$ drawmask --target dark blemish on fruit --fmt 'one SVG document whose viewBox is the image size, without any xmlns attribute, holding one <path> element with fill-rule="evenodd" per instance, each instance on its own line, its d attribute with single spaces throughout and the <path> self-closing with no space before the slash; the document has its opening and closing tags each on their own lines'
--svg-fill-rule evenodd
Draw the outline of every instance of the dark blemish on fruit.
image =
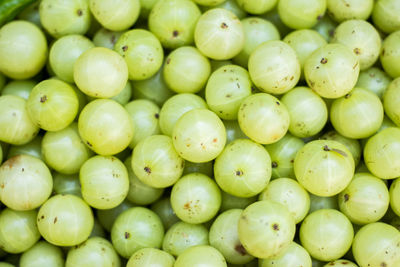
<svg viewBox="0 0 400 267">
<path fill-rule="evenodd" d="M 92 144 L 88 141 L 86 141 L 86 144 L 90 147 L 92 147 Z"/>
<path fill-rule="evenodd" d="M 272 225 L 273 230 L 275 231 L 279 231 L 279 225 L 275 223 Z"/>
<path fill-rule="evenodd" d="M 188 202 L 184 204 L 183 208 L 187 210 L 188 209 L 190 209 L 190 202 Z"/>
<path fill-rule="evenodd" d="M 335 152 L 336 152 L 345 157 L 347 157 L 347 155 L 344 151 L 337 149 L 330 149 Z"/>
<path fill-rule="evenodd" d="M 42 103 L 46 102 L 47 98 L 47 96 L 45 95 L 40 98 L 40 102 Z"/>
<path fill-rule="evenodd" d="M 290 80 L 291 82 L 294 78 L 294 76 L 291 76 Z"/>
<path fill-rule="evenodd" d="M 322 64 L 326 64 L 328 61 L 328 59 L 326 58 L 322 58 L 320 62 Z"/>
<path fill-rule="evenodd" d="M 354 48 L 354 50 L 353 50 L 356 55 L 359 55 L 361 52 L 362 51 L 358 48 Z"/>
<path fill-rule="evenodd" d="M 347 99 L 351 97 L 351 93 L 349 93 L 345 95 L 345 99 Z"/>
<path fill-rule="evenodd" d="M 229 94 L 226 94 L 225 98 L 226 97 L 229 98 L 233 95 Z"/>
<path fill-rule="evenodd" d="M 45 218 L 43 214 L 41 217 L 41 219 L 44 219 Z"/>
<path fill-rule="evenodd" d="M 176 30 L 174 30 L 172 34 L 174 36 L 172 37 L 177 37 L 179 34 L 180 33 Z"/>
<path fill-rule="evenodd" d="M 247 253 L 245 249 L 242 244 L 237 244 L 235 247 L 235 249 L 239 254 L 243 256 L 247 255 Z"/>
<path fill-rule="evenodd" d="M 159 114 L 157 113 L 153 116 L 157 119 L 159 119 Z"/>
<path fill-rule="evenodd" d="M 171 59 L 169 57 L 166 61 L 166 64 L 170 64 Z"/>
<path fill-rule="evenodd" d="M 346 7 L 350 7 L 350 4 L 349 3 L 345 3 Z"/>
<path fill-rule="evenodd" d="M 223 29 L 229 28 L 228 27 L 228 25 L 224 22 L 223 22 L 220 27 Z"/>
<path fill-rule="evenodd" d="M 344 200 L 346 203 L 349 199 L 351 197 L 347 194 L 345 194 L 344 196 Z"/>
<path fill-rule="evenodd" d="M 349 263 L 350 262 L 347 262 L 343 261 L 342 264 L 345 265 Z"/>
<path fill-rule="evenodd" d="M 353 67 L 354 70 L 358 65 L 358 62 L 356 62 L 356 63 Z"/>
<path fill-rule="evenodd" d="M 16 115 L 16 113 L 14 112 L 12 112 L 12 116 L 15 117 Z"/>
<path fill-rule="evenodd" d="M 130 237 L 130 233 L 129 232 L 125 232 L 124 235 L 125 239 L 129 239 Z"/>
<path fill-rule="evenodd" d="M 279 107 L 280 103 L 280 102 L 276 101 L 276 103 Z"/>
<path fill-rule="evenodd" d="M 238 83 L 236 84 L 238 88 L 240 88 L 240 84 Z"/>
<path fill-rule="evenodd" d="M 242 176 L 243 175 L 243 171 L 239 170 L 238 170 L 235 172 L 236 176 Z"/>
<path fill-rule="evenodd" d="M 77 10 L 77 15 L 80 16 L 84 15 L 83 14 L 83 11 L 80 9 Z"/>
<path fill-rule="evenodd" d="M 144 166 L 144 171 L 149 174 L 151 174 L 151 169 L 150 168 L 146 166 L 145 168 Z"/>
<path fill-rule="evenodd" d="M 57 222 L 58 218 L 56 217 L 55 216 L 53 223 L 55 224 Z"/>
<path fill-rule="evenodd" d="M 24 168 L 22 168 L 21 171 L 24 172 Z"/>
<path fill-rule="evenodd" d="M 278 166 L 277 162 L 275 162 L 273 161 L 271 165 L 272 167 L 273 168 L 279 167 Z"/>
<path fill-rule="evenodd" d="M 126 45 L 125 44 L 122 48 L 122 49 L 125 53 L 128 49 L 128 46 Z"/>
<path fill-rule="evenodd" d="M 290 163 L 294 163 L 294 159 L 292 159 L 291 158 Z"/>
<path fill-rule="evenodd" d="M 387 267 L 387 264 L 384 262 L 383 262 L 379 265 L 382 267 Z"/>
<path fill-rule="evenodd" d="M 324 151 L 330 151 L 330 149 L 326 144 L 323 148 Z"/>
</svg>

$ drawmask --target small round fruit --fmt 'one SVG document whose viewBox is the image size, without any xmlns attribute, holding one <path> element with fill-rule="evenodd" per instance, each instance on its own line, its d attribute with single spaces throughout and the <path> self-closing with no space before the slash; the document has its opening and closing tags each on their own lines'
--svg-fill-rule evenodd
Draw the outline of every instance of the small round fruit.
<svg viewBox="0 0 400 267">
<path fill-rule="evenodd" d="M 245 208 L 240 217 L 238 227 L 239 239 L 245 249 L 249 254 L 259 258 L 265 258 L 276 257 L 285 251 L 290 245 L 293 240 L 295 233 L 295 222 L 293 217 L 287 209 L 281 204 L 268 200 L 256 202 Z"/>
<path fill-rule="evenodd" d="M 345 254 L 350 248 L 352 244 L 354 233 L 353 226 L 347 217 L 339 211 L 332 209 L 322 209 L 312 213 L 305 218 L 300 228 L 300 240 L 302 245 L 310 254 L 315 259 L 323 261 L 331 261 L 339 258 L 345 255 Z"/>
<path fill-rule="evenodd" d="M 227 267 L 226 261 L 222 254 L 216 249 L 211 246 L 202 245 L 204 246 L 195 246 L 188 249 L 183 252 L 176 260 L 174 267 L 185 267 L 189 266 L 194 267 L 200 267 L 204 266 L 211 267 Z"/>
<path fill-rule="evenodd" d="M 13 21 L 1 27 L 0 34 L 0 71 L 10 78 L 17 79 L 27 79 L 36 75 L 44 66 L 46 62 L 48 54 L 47 42 L 44 34 L 37 26 L 32 23 L 25 21 Z"/>
<path fill-rule="evenodd" d="M 238 5 L 247 12 L 251 14 L 257 14 L 259 15 L 267 12 L 273 9 L 276 5 L 278 1 L 276 0 L 237 0 Z"/>
<path fill-rule="evenodd" d="M 129 29 L 136 21 L 138 19 L 141 8 L 140 1 L 138 0 L 117 0 L 119 1 L 111 0 L 88 0 L 91 12 L 99 23 L 105 28 L 114 31 L 121 31 Z"/>
<path fill-rule="evenodd" d="M 120 54 L 124 59 L 127 65 L 130 80 L 143 80 L 148 79 L 157 73 L 157 71 L 161 68 L 163 61 L 164 53 L 160 42 L 154 34 L 149 31 L 141 29 L 134 29 L 124 32 L 119 38 L 114 47 L 114 50 Z"/>
<path fill-rule="evenodd" d="M 79 176 L 83 199 L 91 206 L 97 209 L 110 209 L 115 207 L 122 203 L 122 202 L 127 196 L 129 188 L 129 180 L 128 173 L 125 166 L 118 158 L 111 156 L 101 156 L 97 155 L 87 160 L 80 169 Z"/>
<path fill-rule="evenodd" d="M 24 252 L 21 256 L 19 264 L 20 267 L 40 267 L 45 266 L 60 267 L 64 267 L 64 256 L 61 248 L 55 246 L 45 241 L 39 241 L 33 246 L 28 250 Z"/>
<path fill-rule="evenodd" d="M 50 171 L 43 161 L 35 157 L 28 155 L 18 155 L 9 159 L 2 164 L 0 168 L 0 200 L 8 207 L 15 210 L 31 210 L 36 208 L 43 204 L 49 197 L 52 191 L 53 185 L 53 180 Z"/>
<path fill-rule="evenodd" d="M 192 224 L 180 221 L 170 227 L 166 233 L 164 237 L 162 246 L 163 250 L 169 253 L 174 256 L 178 256 L 184 252 L 187 249 L 194 246 L 203 245 L 209 245 L 209 233 L 206 227 L 202 224 Z"/>
<path fill-rule="evenodd" d="M 258 46 L 250 55 L 248 65 L 249 73 L 252 80 L 257 87 L 264 92 L 274 94 L 282 94 L 293 88 L 299 80 L 301 72 L 300 63 L 295 51 L 289 45 L 282 41 L 267 41 Z"/>
<path fill-rule="evenodd" d="M 380 178 L 385 179 L 391 179 L 396 178 L 400 176 L 400 129 L 396 127 L 389 127 L 384 129 L 373 136 L 369 138 L 364 148 L 363 154 L 365 163 L 370 172 L 374 175 Z"/>
<path fill-rule="evenodd" d="M 0 245 L 3 250 L 9 253 L 14 253 L 12 254 L 20 253 L 26 251 L 36 243 L 40 239 L 40 234 L 37 228 L 36 223 L 37 210 L 23 211 L 18 211 L 6 208 L 1 211 L 0 216 Z"/>
<path fill-rule="evenodd" d="M 296 177 L 300 184 L 309 192 L 318 196 L 332 196 L 338 194 L 346 188 L 352 179 L 355 169 L 354 160 L 351 153 L 346 146 L 336 141 L 330 140 L 315 140 L 308 143 L 299 150 L 294 161 L 294 169 Z"/>
<path fill-rule="evenodd" d="M 364 70 L 372 66 L 377 60 L 379 56 L 381 49 L 381 38 L 377 30 L 369 23 L 363 20 L 349 20 L 340 24 L 335 30 L 334 36 L 332 42 L 337 43 L 343 44 L 352 50 L 359 60 L 360 66 L 360 70 Z M 361 6 L 364 4 L 360 4 Z"/>
<path fill-rule="evenodd" d="M 400 75 L 400 68 L 397 63 L 400 59 L 400 30 L 395 32 L 394 32 L 387 37 L 386 38 L 383 42 L 380 57 L 380 61 L 384 70 L 390 77 L 395 78 L 399 77 Z"/>
<path fill-rule="evenodd" d="M 283 254 L 273 258 L 267 259 L 259 259 L 259 267 L 281 267 L 294 266 L 298 265 L 302 267 L 312 267 L 312 262 L 311 257 L 307 251 L 307 250 L 298 244 L 294 242 L 292 242 L 287 250 Z M 348 266 L 351 267 L 353 266 Z"/>
<path fill-rule="evenodd" d="M 206 56 L 212 59 L 219 60 L 224 60 L 232 58 L 238 54 L 244 48 L 244 32 L 242 24 L 235 14 L 228 10 L 220 8 L 216 8 L 207 11 L 200 17 L 196 25 L 194 36 L 195 43 L 198 49 Z"/>
<path fill-rule="evenodd" d="M 165 188 L 174 184 L 181 177 L 184 166 L 184 159 L 181 158 L 175 149 L 171 137 L 163 135 L 152 135 L 139 142 L 133 151 L 131 163 L 132 169 L 139 180 L 148 185 L 157 188 Z"/>
<path fill-rule="evenodd" d="M 226 133 L 224 125 L 217 115 L 211 111 L 206 109 L 194 109 L 184 113 L 176 123 L 173 129 L 172 138 L 174 146 L 179 155 L 186 160 L 199 163 L 202 162 L 207 162 L 216 158 L 222 151 L 226 142 Z"/>
<path fill-rule="evenodd" d="M 203 89 L 206 84 L 211 72 L 211 66 L 209 60 L 201 54 L 199 50 L 194 47 L 189 46 L 185 46 L 176 49 L 170 53 L 166 59 L 166 62 L 163 69 L 163 76 L 166 83 L 172 91 L 179 93 L 196 93 Z"/>
<path fill-rule="evenodd" d="M 385 33 L 389 34 L 395 31 L 400 30 L 400 18 L 398 15 L 400 11 L 400 3 L 396 0 L 376 0 L 372 13 L 372 19 L 375 25 L 381 30 Z"/>
<path fill-rule="evenodd" d="M 74 64 L 74 80 L 79 89 L 87 95 L 97 98 L 110 98 L 119 94 L 125 88 L 128 78 L 128 67 L 122 56 L 110 49 L 102 47 L 96 47 L 88 50 L 81 54 Z"/>
<path fill-rule="evenodd" d="M 209 235 L 210 239 L 210 245 L 219 250 L 230 264 L 245 264 L 251 261 L 254 257 L 247 252 L 244 248 L 239 239 L 238 230 L 238 226 L 241 215 L 243 210 L 239 209 L 231 209 L 219 215 L 215 220 L 211 226 Z"/>
<path fill-rule="evenodd" d="M 214 71 L 208 80 L 205 92 L 205 98 L 210 109 L 216 113 L 221 119 L 230 120 L 236 120 L 239 108 L 244 99 L 252 93 L 252 83 L 249 74 L 246 69 L 243 68 L 236 65 L 227 65 Z"/>
<path fill-rule="evenodd" d="M 72 123 L 78 113 L 79 103 L 77 95 L 72 87 L 68 83 L 54 79 L 48 79 L 50 80 L 45 80 L 36 85 L 31 92 L 26 104 L 29 115 L 33 122 L 37 124 L 41 128 L 47 131 L 58 131 L 63 129 Z"/>
<path fill-rule="evenodd" d="M 400 77 L 391 82 L 387 88 L 383 96 L 383 103 L 385 112 L 388 117 L 398 126 L 400 126 Z"/>
<path fill-rule="evenodd" d="M 286 106 L 289 113 L 290 119 L 289 132 L 293 135 L 301 138 L 314 136 L 322 130 L 328 119 L 328 109 L 323 99 L 316 93 L 307 87 L 296 87 L 285 94 L 281 99 L 282 103 Z"/>
<path fill-rule="evenodd" d="M 380 179 L 368 173 L 357 173 L 346 189 L 339 194 L 338 199 L 340 210 L 343 213 L 352 221 L 350 222 L 361 225 L 375 222 L 381 219 L 385 214 L 389 206 L 389 192 L 385 183 Z"/>
<path fill-rule="evenodd" d="M 149 136 L 161 133 L 159 125 L 160 121 L 160 108 L 153 102 L 149 100 L 143 99 L 137 99 L 128 103 L 124 106 L 130 116 L 135 131 L 129 147 L 133 149 L 139 142 Z"/>
<path fill-rule="evenodd" d="M 334 100 L 330 108 L 330 121 L 337 132 L 348 138 L 357 139 L 367 138 L 377 132 L 382 123 L 384 114 L 383 106 L 379 98 L 373 93 L 365 89 L 356 87 L 351 92 L 340 98 Z"/>
<path fill-rule="evenodd" d="M 73 123 L 65 129 L 55 132 L 46 132 L 41 143 L 41 152 L 46 163 L 52 168 L 58 172 L 66 174 L 73 174 L 78 173 L 81 166 L 93 153 L 83 142 L 79 135 L 77 123 Z"/>
<path fill-rule="evenodd" d="M 0 128 L 2 129 L 0 132 L 0 141 L 2 141 L 14 145 L 21 145 L 26 144 L 33 140 L 37 135 L 39 131 L 39 128 L 33 121 L 30 117 L 26 107 L 26 100 L 18 96 L 10 95 L 0 96 Z"/>
<path fill-rule="evenodd" d="M 217 214 L 221 205 L 221 193 L 216 183 L 206 175 L 198 173 L 191 173 L 180 178 L 173 187 L 171 193 L 171 204 L 173 209 L 176 214 L 182 221 L 195 224 L 207 222 Z"/>
<path fill-rule="evenodd" d="M 37 223 L 39 231 L 43 238 L 50 243 L 59 246 L 75 246 L 85 241 L 89 236 L 93 228 L 94 223 L 94 219 L 92 211 L 88 205 L 79 197 L 72 195 L 57 195 L 52 197 L 43 204 L 39 210 L 37 217 Z"/>
<path fill-rule="evenodd" d="M 353 19 L 363 20 L 367 20 L 371 14 L 374 6 L 374 0 L 349 0 L 343 1 L 331 0 L 327 0 L 327 12 L 336 22 L 341 22 Z"/>
<path fill-rule="evenodd" d="M 248 96 L 242 103 L 238 112 L 238 120 L 240 127 L 244 134 L 254 141 L 255 141 L 261 144 L 270 144 L 279 141 L 287 132 L 290 123 L 290 119 L 288 111 L 285 105 L 272 95 L 264 93 L 259 93 Z"/>
<path fill-rule="evenodd" d="M 223 151 L 216 159 L 214 165 L 214 174 L 216 182 L 222 190 L 232 195 L 239 197 L 246 198 L 254 196 L 260 193 L 267 185 L 271 176 L 271 159 L 264 147 L 250 140 L 244 139 L 237 139 L 225 147 Z"/>
<path fill-rule="evenodd" d="M 121 266 L 120 259 L 118 255 L 112 245 L 109 241 L 103 238 L 99 237 L 91 237 L 83 243 L 69 249 L 66 259 L 65 266 L 68 267 L 77 267 L 90 266 L 107 267 L 107 266 L 120 267 Z"/>
<path fill-rule="evenodd" d="M 80 114 L 78 124 L 79 133 L 84 142 L 94 151 L 98 154 L 103 155 L 112 155 L 120 152 L 127 148 L 131 141 L 134 133 L 134 128 L 128 113 L 123 107 L 114 100 L 102 99 L 98 99 L 87 104 Z"/>
<path fill-rule="evenodd" d="M 375 222 L 367 225 L 361 228 L 357 233 L 354 238 L 352 250 L 355 259 L 359 266 L 388 266 L 400 266 L 400 247 L 396 245 L 400 243 L 400 233 L 395 227 L 381 222 Z"/>
<path fill-rule="evenodd" d="M 89 7 L 89 0 L 71 0 L 67 1 L 61 0 L 44 0 L 40 2 L 39 11 L 41 24 L 53 37 L 58 38 L 70 34 L 79 34 L 84 35 L 89 29 L 92 20 L 92 16 Z"/>
<path fill-rule="evenodd" d="M 326 0 L 280 0 L 278 3 L 277 9 L 281 19 L 288 27 L 295 29 L 300 29 L 311 28 L 316 25 L 319 20 L 323 17 L 327 7 Z"/>
<path fill-rule="evenodd" d="M 357 81 L 360 69 L 358 58 L 349 48 L 341 44 L 328 44 L 314 51 L 307 59 L 304 66 L 304 72 L 307 83 L 310 87 L 321 96 L 327 98 L 337 98 L 345 95 L 353 89 Z"/>
<path fill-rule="evenodd" d="M 175 260 L 173 256 L 166 252 L 155 248 L 144 248 L 137 251 L 132 255 L 127 263 L 126 267 L 138 267 L 147 266 L 168 267 L 173 267 L 174 265 Z"/>
<path fill-rule="evenodd" d="M 153 7 L 148 17 L 148 22 L 150 31 L 155 34 L 165 48 L 170 49 L 174 49 L 182 46 L 191 45 L 194 41 L 194 31 L 198 20 L 201 15 L 201 12 L 198 6 L 193 1 L 187 0 L 165 0 L 163 1 L 155 1 L 157 2 Z"/>
<path fill-rule="evenodd" d="M 140 207 L 134 207 L 124 211 L 118 216 L 113 225 L 111 231 L 111 241 L 116 251 L 123 257 L 128 259 L 137 251 L 143 248 L 149 247 L 160 248 L 161 246 L 164 235 L 164 229 L 160 218 L 152 211 L 146 208 Z"/>
<path fill-rule="evenodd" d="M 357 82 L 356 87 L 360 87 L 368 90 L 374 92 L 382 101 L 384 93 L 392 80 L 384 71 L 379 68 L 375 67 L 372 67 L 366 70 L 362 71 L 361 71 Z"/>
</svg>

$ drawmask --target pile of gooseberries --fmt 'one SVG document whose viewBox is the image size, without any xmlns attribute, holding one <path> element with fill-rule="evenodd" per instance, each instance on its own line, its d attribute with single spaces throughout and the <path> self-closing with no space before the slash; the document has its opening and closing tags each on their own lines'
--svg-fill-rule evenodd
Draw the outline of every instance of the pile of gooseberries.
<svg viewBox="0 0 400 267">
<path fill-rule="evenodd" d="M 0 2 L 0 267 L 229 267 L 400 267 L 400 0 L 14 0 Z"/>
</svg>

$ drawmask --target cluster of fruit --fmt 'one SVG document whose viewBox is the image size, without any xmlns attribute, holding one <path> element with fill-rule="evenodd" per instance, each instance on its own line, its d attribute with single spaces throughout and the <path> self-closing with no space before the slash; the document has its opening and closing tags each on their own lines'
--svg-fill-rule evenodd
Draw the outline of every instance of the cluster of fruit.
<svg viewBox="0 0 400 267">
<path fill-rule="evenodd" d="M 292 267 L 330 266 L 400 267 L 400 0 L 28 0 L 0 1 L 0 184 L 0 266 L 43 267 L 72 266 L 119 267 L 223 267 L 227 266 Z"/>
</svg>

